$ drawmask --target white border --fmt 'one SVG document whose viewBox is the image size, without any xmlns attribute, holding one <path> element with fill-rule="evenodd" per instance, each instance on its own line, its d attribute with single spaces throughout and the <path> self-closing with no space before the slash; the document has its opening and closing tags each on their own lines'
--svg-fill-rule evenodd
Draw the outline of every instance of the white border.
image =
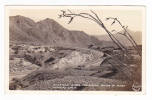
<svg viewBox="0 0 152 100">
<path fill-rule="evenodd" d="M 6 20 L 5 23 L 6 27 L 5 25 L 5 59 L 6 57 L 5 62 L 5 82 L 6 80 L 5 84 L 6 92 L 13 93 L 26 93 L 24 92 L 30 93 L 34 93 L 32 92 L 37 93 L 37 92 L 40 93 L 44 93 L 48 94 L 49 91 L 49 95 L 51 93 L 55 94 L 53 93 L 76 93 L 99 94 L 115 94 L 113 95 L 118 94 L 145 94 L 145 33 L 146 35 L 145 28 L 145 15 L 146 7 L 144 6 L 136 6 L 136 8 L 132 7 L 132 6 L 130 7 L 126 6 L 128 10 L 129 9 L 140 9 L 142 12 L 143 17 L 142 21 L 143 25 L 142 30 L 142 45 L 143 43 L 142 49 L 143 53 L 142 51 L 142 90 L 141 92 L 129 91 L 130 92 L 126 91 L 65 91 L 67 92 L 63 91 L 50 91 L 52 90 L 46 91 L 47 90 L 43 91 L 42 90 L 40 91 L 29 91 L 25 90 L 27 91 L 19 90 L 10 90 L 8 89 L 9 85 L 8 83 L 9 81 L 9 69 L 8 71 L 9 67 L 8 68 L 9 64 L 9 34 L 9 11 L 12 9 L 32 9 L 30 8 L 35 9 L 56 9 L 61 6 L 59 6 L 31 6 L 25 5 L 27 6 L 5 6 L 5 15 L 6 13 L 5 20 Z M 101 8 L 100 6 L 64 6 L 64 8 L 84 8 L 89 9 L 89 7 L 92 7 L 96 9 L 98 8 L 102 9 Z M 123 6 L 115 6 L 118 9 L 125 9 L 125 7 Z M 110 6 L 103 6 L 103 8 L 111 7 L 110 8 L 114 7 L 113 5 L 112 7 Z M 62 5 L 61 7 L 63 7 Z"/>
<path fill-rule="evenodd" d="M 0 66 L 1 70 L 0 87 L 1 85 L 0 91 L 2 95 L 1 96 L 2 99 L 14 99 L 18 100 L 23 99 L 27 99 L 30 97 L 31 99 L 35 99 L 39 100 L 44 99 L 63 99 L 66 97 L 67 100 L 76 99 L 74 100 L 83 99 L 91 99 L 89 100 L 96 99 L 115 99 L 119 100 L 126 99 L 126 100 L 131 99 L 139 99 L 137 100 L 147 99 L 151 98 L 152 94 L 152 81 L 151 77 L 152 71 L 151 61 L 152 53 L 152 45 L 151 47 L 152 39 L 152 4 L 151 0 L 31 0 L 27 1 L 19 0 L 2 0 L 4 1 L 0 1 L 0 35 L 1 33 L 0 40 L 0 44 L 2 48 L 1 50 L 0 48 L 1 57 L 0 61 L 1 67 Z M 8 95 L 7 96 L 4 92 L 4 6 L 7 5 L 49 5 L 47 4 L 52 5 L 144 5 L 147 7 L 146 20 L 146 95 L 137 96 L 129 95 L 125 95 L 125 97 L 121 96 L 115 98 L 115 96 L 103 95 L 95 95 L 95 97 L 91 97 L 94 96 L 90 94 L 88 95 L 77 94 L 79 95 L 71 94 L 66 95 L 62 94 L 56 95 L 57 94 L 48 95 L 44 95 L 26 94 Z"/>
</svg>

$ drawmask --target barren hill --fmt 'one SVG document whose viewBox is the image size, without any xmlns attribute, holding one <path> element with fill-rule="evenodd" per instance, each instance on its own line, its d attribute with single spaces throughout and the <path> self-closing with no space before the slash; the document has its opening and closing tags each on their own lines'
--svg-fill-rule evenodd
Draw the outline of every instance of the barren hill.
<svg viewBox="0 0 152 100">
<path fill-rule="evenodd" d="M 86 46 L 90 44 L 93 44 L 99 42 L 99 40 L 92 36 L 87 35 L 85 32 L 81 31 L 72 31 L 65 28 L 55 21 L 55 20 L 47 18 L 43 20 L 38 22 L 35 22 L 31 19 L 23 16 L 17 15 L 19 16 L 11 16 L 10 19 L 9 29 L 10 35 L 10 41 L 22 43 L 33 44 L 42 44 L 49 45 L 66 46 Z"/>
</svg>

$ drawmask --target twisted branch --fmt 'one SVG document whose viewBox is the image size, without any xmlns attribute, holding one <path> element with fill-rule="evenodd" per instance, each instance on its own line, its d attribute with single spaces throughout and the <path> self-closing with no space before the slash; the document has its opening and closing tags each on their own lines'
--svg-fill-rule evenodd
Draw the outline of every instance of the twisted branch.
<svg viewBox="0 0 152 100">
<path fill-rule="evenodd" d="M 117 46 L 118 47 L 125 53 L 127 52 L 127 48 L 122 45 L 119 41 L 120 40 L 116 40 L 118 39 L 107 29 L 102 21 L 98 16 L 96 13 L 91 10 L 91 11 L 93 14 L 93 15 L 92 15 L 88 13 L 78 13 L 78 14 L 71 12 L 73 11 L 68 10 L 69 13 L 68 13 L 65 11 L 61 10 L 62 14 L 58 16 L 60 17 L 59 18 L 65 17 L 69 17 L 70 19 L 68 24 L 70 24 L 73 20 L 74 18 L 78 16 L 84 18 L 91 20 L 95 22 L 105 30 L 108 34 L 111 39 Z M 93 16 L 94 15 L 95 15 L 95 17 Z"/>
<path fill-rule="evenodd" d="M 118 32 L 117 33 L 126 37 L 132 45 L 139 55 L 140 56 L 141 56 L 141 52 L 139 48 L 138 47 L 137 43 L 136 42 L 127 30 L 128 26 L 126 27 L 123 25 L 122 24 L 117 18 L 109 17 L 108 16 L 107 20 L 112 19 L 113 21 L 113 23 L 118 22 L 118 23 L 124 31 L 124 33 Z"/>
</svg>

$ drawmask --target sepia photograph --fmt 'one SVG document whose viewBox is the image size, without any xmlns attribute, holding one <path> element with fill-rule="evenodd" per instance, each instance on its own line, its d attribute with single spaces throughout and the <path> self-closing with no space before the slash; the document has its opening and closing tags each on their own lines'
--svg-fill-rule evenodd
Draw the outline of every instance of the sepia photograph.
<svg viewBox="0 0 152 100">
<path fill-rule="evenodd" d="M 5 6 L 6 13 L 5 20 L 6 27 L 5 36 L 7 51 L 6 57 L 7 57 L 6 75 L 8 87 L 7 87 L 9 91 L 14 91 L 18 90 L 27 91 L 35 91 L 39 90 L 48 91 L 109 91 L 142 92 L 144 86 L 145 76 L 144 78 L 145 65 L 143 61 L 145 57 L 145 39 L 144 41 L 145 33 L 145 7 L 143 6 L 95 6 L 53 6 Z"/>
</svg>

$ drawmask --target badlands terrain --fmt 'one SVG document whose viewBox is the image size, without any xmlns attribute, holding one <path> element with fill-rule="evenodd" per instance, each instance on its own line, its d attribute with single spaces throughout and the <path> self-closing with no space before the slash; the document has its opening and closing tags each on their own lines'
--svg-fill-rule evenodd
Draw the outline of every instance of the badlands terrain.
<svg viewBox="0 0 152 100">
<path fill-rule="evenodd" d="M 106 91 L 141 91 L 141 59 L 136 52 L 132 47 L 128 45 L 128 51 L 129 57 L 125 57 L 119 48 L 117 48 L 115 44 L 110 41 L 99 40 L 94 36 L 88 36 L 85 32 L 81 31 L 72 31 L 65 28 L 58 23 L 52 19 L 47 18 L 47 19 L 38 22 L 34 22 L 34 21 L 26 17 L 17 15 L 19 16 L 11 16 L 9 26 L 10 37 L 9 50 L 9 89 L 12 90 L 72 90 L 91 91 L 89 90 Z M 139 45 L 140 50 L 142 45 Z"/>
</svg>

